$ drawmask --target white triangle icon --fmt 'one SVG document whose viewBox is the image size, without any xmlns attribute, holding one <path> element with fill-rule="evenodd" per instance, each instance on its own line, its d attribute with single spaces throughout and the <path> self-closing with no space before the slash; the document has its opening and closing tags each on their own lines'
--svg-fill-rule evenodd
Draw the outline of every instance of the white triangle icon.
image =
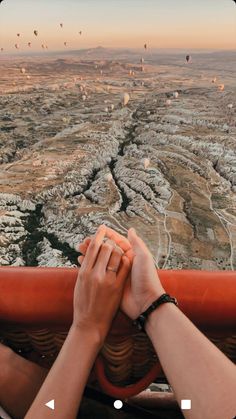
<svg viewBox="0 0 236 419">
<path fill-rule="evenodd" d="M 54 410 L 55 409 L 54 405 L 55 407 L 54 399 L 51 400 L 44 405 L 50 408 L 50 409 Z"/>
</svg>

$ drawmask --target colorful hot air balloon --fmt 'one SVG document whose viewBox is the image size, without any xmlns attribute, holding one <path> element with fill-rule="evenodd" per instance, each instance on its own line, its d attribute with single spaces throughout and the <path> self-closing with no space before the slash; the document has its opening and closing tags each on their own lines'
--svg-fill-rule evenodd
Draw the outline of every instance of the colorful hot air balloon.
<svg viewBox="0 0 236 419">
<path fill-rule="evenodd" d="M 144 166 L 145 170 L 149 167 L 150 163 L 150 159 L 148 158 L 144 158 L 142 161 L 142 162 Z"/>
<path fill-rule="evenodd" d="M 145 42 L 144 47 L 144 49 L 147 50 L 147 44 Z"/>
<path fill-rule="evenodd" d="M 190 55 L 186 55 L 186 61 L 188 64 L 191 60 L 191 56 Z"/>
<path fill-rule="evenodd" d="M 28 47 L 31 47 L 31 42 L 28 42 Z"/>
<path fill-rule="evenodd" d="M 34 30 L 34 35 L 37 36 L 38 36 L 38 30 Z"/>
<path fill-rule="evenodd" d="M 64 42 L 64 46 L 66 47 L 67 46 L 67 42 Z"/>
<path fill-rule="evenodd" d="M 60 27 L 63 28 L 63 23 L 60 23 Z"/>
<path fill-rule="evenodd" d="M 79 34 L 82 35 L 82 31 L 79 31 Z"/>
<path fill-rule="evenodd" d="M 17 33 L 17 37 L 20 37 L 20 33 Z"/>
<path fill-rule="evenodd" d="M 122 105 L 125 106 L 127 105 L 130 99 L 130 95 L 126 92 L 122 95 Z"/>
<path fill-rule="evenodd" d="M 107 173 L 105 176 L 105 180 L 109 183 L 113 180 L 113 177 L 111 173 Z"/>
<path fill-rule="evenodd" d="M 218 85 L 218 90 L 220 91 L 224 91 L 225 86 L 223 85 L 225 84 L 222 84 Z"/>
</svg>

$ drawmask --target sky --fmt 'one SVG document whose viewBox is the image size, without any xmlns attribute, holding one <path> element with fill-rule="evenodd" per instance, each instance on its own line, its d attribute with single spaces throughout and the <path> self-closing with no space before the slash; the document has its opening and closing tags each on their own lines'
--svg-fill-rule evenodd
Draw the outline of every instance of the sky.
<svg viewBox="0 0 236 419">
<path fill-rule="evenodd" d="M 18 42 L 21 51 L 28 51 L 27 43 L 32 42 L 32 51 L 42 50 L 41 44 L 48 45 L 49 50 L 60 50 L 65 49 L 63 42 L 67 42 L 67 49 L 93 48 L 98 46 L 109 47 L 115 47 L 142 48 L 145 42 L 151 48 L 179 48 L 188 50 L 201 49 L 215 50 L 230 49 L 236 49 L 236 6 L 232 0 L 4 0 L 0 6 L 0 48 L 4 48 L 5 52 L 17 52 L 14 46 Z M 37 38 L 33 35 L 34 28 L 40 33 Z M 59 28 L 62 21 L 64 28 Z M 82 35 L 78 34 L 82 29 Z M 21 34 L 18 39 L 17 33 Z"/>
</svg>

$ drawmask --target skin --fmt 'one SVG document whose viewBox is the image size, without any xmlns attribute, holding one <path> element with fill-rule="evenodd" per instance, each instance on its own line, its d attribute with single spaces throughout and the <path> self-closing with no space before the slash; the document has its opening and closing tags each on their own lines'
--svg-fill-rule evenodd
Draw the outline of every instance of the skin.
<svg viewBox="0 0 236 419">
<path fill-rule="evenodd" d="M 236 413 L 236 367 L 215 345 L 210 342 L 174 304 L 168 303 L 162 305 L 149 316 L 146 326 L 146 332 L 152 342 L 167 378 L 174 392 L 177 402 L 181 406 L 181 399 L 191 399 L 192 409 L 182 411 L 186 419 L 232 419 Z M 152 256 L 143 241 L 137 235 L 134 229 L 128 231 L 128 240 L 133 253 L 131 254 L 127 241 L 121 241 L 120 236 L 115 233 L 108 232 L 108 236 L 112 236 L 113 240 L 117 241 L 132 261 L 132 268 L 130 278 L 125 287 L 123 299 L 121 305 L 124 312 L 133 319 L 147 309 L 149 305 L 165 292 L 157 275 Z M 86 252 L 89 239 L 78 247 L 82 253 Z M 80 261 L 84 260 L 82 255 Z"/>
<path fill-rule="evenodd" d="M 74 292 L 74 319 L 68 335 L 62 348 L 25 418 L 30 419 L 52 418 L 63 419 L 75 419 L 83 392 L 91 369 L 97 355 L 103 344 L 110 327 L 113 318 L 116 313 L 121 301 L 124 285 L 130 269 L 130 261 L 111 240 L 103 242 L 107 229 L 102 225 L 90 242 L 79 273 Z M 55 399 L 55 411 L 51 410 L 44 405 L 51 399 Z M 116 272 L 107 269 L 108 266 L 114 268 Z"/>
<path fill-rule="evenodd" d="M 82 265 L 82 280 L 79 276 L 75 289 L 74 308 L 74 321 L 67 340 L 28 413 L 25 418 L 54 417 L 56 413 L 44 407 L 44 403 L 53 398 L 58 402 L 58 418 L 75 418 L 83 390 L 91 367 L 109 329 L 113 317 L 120 303 L 122 310 L 133 319 L 146 309 L 149 305 L 165 292 L 157 274 L 152 257 L 144 243 L 131 228 L 127 239 L 107 228 L 102 227 L 96 236 L 96 245 L 90 246 L 94 239 L 88 238 L 78 248 L 84 255 L 79 257 L 79 261 Z M 168 380 L 172 387 L 179 406 L 182 399 L 190 399 L 192 403 L 192 409 L 188 411 L 183 411 L 185 417 L 190 419 L 232 419 L 236 412 L 235 392 L 236 386 L 236 366 L 206 338 L 174 304 L 163 304 L 149 316 L 146 326 L 146 331 L 153 344 Z M 119 269 L 115 281 L 111 281 L 111 276 L 116 274 L 105 271 L 102 261 L 105 257 L 104 252 L 99 261 L 98 255 L 103 245 L 102 240 L 105 235 L 111 240 L 110 245 L 114 249 L 114 242 L 124 251 L 120 259 Z M 129 270 L 131 262 L 133 267 L 129 276 Z M 107 310 L 101 309 L 102 305 L 107 307 Z M 61 396 L 63 404 L 59 403 Z M 125 283 L 125 274 L 128 278 Z M 91 305 L 90 301 L 97 302 Z M 87 303 L 82 302 L 82 297 Z M 102 302 L 100 307 L 98 301 Z"/>
<path fill-rule="evenodd" d="M 24 417 L 40 388 L 48 372 L 47 370 L 31 362 L 16 354 L 9 348 L 3 345 L 0 345 L 0 366 L 1 364 L 0 373 L 0 405 L 8 412 L 10 416 L 16 419 Z"/>
</svg>

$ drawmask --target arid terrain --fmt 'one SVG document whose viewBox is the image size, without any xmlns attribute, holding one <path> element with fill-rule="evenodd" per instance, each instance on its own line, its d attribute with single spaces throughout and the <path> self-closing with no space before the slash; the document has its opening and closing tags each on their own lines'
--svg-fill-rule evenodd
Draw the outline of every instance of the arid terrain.
<svg viewBox="0 0 236 419">
<path fill-rule="evenodd" d="M 236 53 L 192 54 L 192 63 L 185 63 L 185 54 L 151 52 L 143 52 L 144 63 L 140 62 L 143 53 L 132 51 L 118 51 L 99 48 L 91 50 L 57 54 L 1 56 L 0 71 L 0 266 L 73 266 L 76 262 L 75 246 L 86 236 L 94 233 L 99 224 L 105 223 L 125 235 L 129 227 L 135 227 L 150 248 L 159 267 L 169 269 L 186 269 L 229 270 L 236 268 Z M 122 96 L 125 92 L 131 96 L 127 106 L 122 106 Z"/>
</svg>

